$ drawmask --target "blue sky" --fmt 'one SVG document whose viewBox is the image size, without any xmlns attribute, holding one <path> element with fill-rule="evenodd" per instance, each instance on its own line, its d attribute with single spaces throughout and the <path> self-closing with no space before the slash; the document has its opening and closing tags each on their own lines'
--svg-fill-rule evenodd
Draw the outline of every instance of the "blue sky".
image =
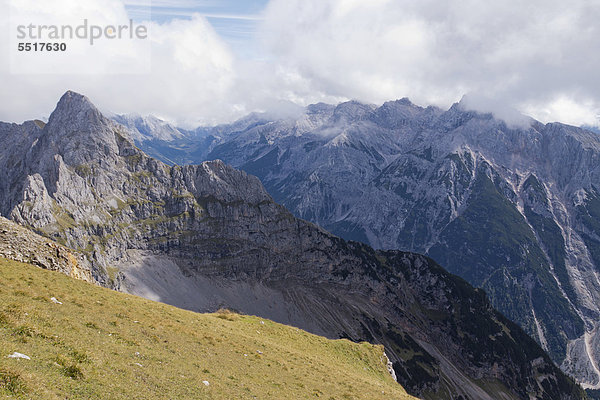
<svg viewBox="0 0 600 400">
<path fill-rule="evenodd" d="M 255 38 L 258 25 L 262 18 L 262 13 L 269 0 L 125 0 L 126 8 L 131 18 L 135 20 L 146 20 L 150 17 L 154 21 L 161 23 L 167 22 L 173 19 L 184 19 L 189 18 L 194 14 L 200 14 L 206 17 L 215 30 L 231 47 L 236 54 L 243 58 L 253 58 L 257 57 L 257 51 Z"/>
</svg>

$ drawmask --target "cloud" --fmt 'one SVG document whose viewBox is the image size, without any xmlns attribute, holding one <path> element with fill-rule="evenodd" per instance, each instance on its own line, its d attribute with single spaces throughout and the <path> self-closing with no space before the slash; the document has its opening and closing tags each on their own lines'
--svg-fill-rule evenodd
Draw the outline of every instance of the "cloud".
<svg viewBox="0 0 600 400">
<path fill-rule="evenodd" d="M 524 111 L 526 114 L 536 116 L 537 119 L 545 121 L 558 121 L 569 124 L 579 126 L 579 125 L 594 126 L 600 127 L 600 112 L 598 108 L 598 100 L 589 98 L 581 98 L 577 101 L 567 95 L 559 96 L 554 97 L 551 101 L 543 104 L 524 105 Z"/>
<path fill-rule="evenodd" d="M 434 104 L 446 107 L 468 93 L 503 104 L 546 120 L 561 119 L 574 123 L 595 119 L 600 107 L 600 77 L 597 72 L 600 68 L 600 7 L 588 0 L 573 0 L 566 7 L 564 1 L 548 0 L 485 2 L 477 0 L 451 1 L 427 0 L 381 0 L 368 2 L 351 0 L 272 0 L 267 8 L 264 27 L 264 41 L 273 55 L 283 66 L 300 74 L 316 89 L 325 93 L 377 103 L 390 99 L 407 96 L 419 104 Z M 576 110 L 572 107 L 561 108 L 566 103 L 587 105 Z"/>
<path fill-rule="evenodd" d="M 471 94 L 464 95 L 459 104 L 463 110 L 472 110 L 481 113 L 491 113 L 495 118 L 503 120 L 509 127 L 522 128 L 528 128 L 533 120 L 517 110 L 509 106 L 504 102 L 478 94 Z"/>
<path fill-rule="evenodd" d="M 190 19 L 171 21 L 167 23 L 143 22 L 150 32 L 148 40 L 99 40 L 92 46 L 81 40 L 67 40 L 68 49 L 65 53 L 21 55 L 15 52 L 16 39 L 3 37 L 1 44 L 3 53 L 26 57 L 25 62 L 11 69 L 6 63 L 2 65 L 3 89 L 0 95 L 0 120 L 16 121 L 47 116 L 62 93 L 70 89 L 86 94 L 102 109 L 123 112 L 153 113 L 186 125 L 195 125 L 230 118 L 235 77 L 234 55 L 203 16 L 193 14 Z M 32 0 L 14 0 L 10 22 L 29 21 L 38 24 L 65 24 L 80 25 L 85 18 L 90 24 L 105 25 L 129 24 L 129 18 L 122 2 L 118 0 L 55 0 L 40 3 Z M 9 22 L 6 18 L 1 22 L 6 26 Z"/>
<path fill-rule="evenodd" d="M 127 23 L 133 6 L 137 11 L 136 23 L 146 24 L 150 32 L 149 41 L 99 41 L 92 50 L 81 43 L 74 43 L 66 54 L 29 55 L 31 62 L 16 70 L 10 68 L 9 57 L 0 58 L 0 75 L 4 84 L 0 96 L 0 120 L 16 121 L 47 116 L 62 93 L 68 89 L 85 93 L 105 111 L 151 113 L 185 126 L 215 123 L 232 120 L 252 111 L 279 111 L 286 115 L 290 103 L 304 105 L 321 101 L 333 103 L 350 99 L 376 104 L 406 96 L 418 104 L 448 107 L 467 93 L 470 108 L 491 111 L 508 120 L 511 108 L 544 121 L 559 120 L 567 123 L 597 125 L 600 112 L 600 26 L 600 9 L 589 0 L 572 0 L 567 7 L 559 0 L 507 0 L 500 2 L 419 0 L 271 0 L 262 14 L 231 9 L 215 11 L 220 2 L 209 0 L 200 3 L 190 0 L 153 0 L 157 11 L 171 10 L 175 15 L 167 21 L 141 21 L 145 0 L 0 0 L 0 52 L 10 55 L 15 53 L 14 31 L 7 29 L 16 12 L 34 21 L 80 23 L 85 17 L 97 25 Z M 248 39 L 247 46 L 238 34 L 234 43 L 220 36 L 206 18 L 210 13 L 230 16 L 249 15 L 258 28 L 258 40 Z M 245 49 L 254 53 L 254 57 L 239 54 Z M 13 5 L 12 19 L 8 18 L 9 3 Z M 190 14 L 191 7 L 204 13 Z"/>
</svg>

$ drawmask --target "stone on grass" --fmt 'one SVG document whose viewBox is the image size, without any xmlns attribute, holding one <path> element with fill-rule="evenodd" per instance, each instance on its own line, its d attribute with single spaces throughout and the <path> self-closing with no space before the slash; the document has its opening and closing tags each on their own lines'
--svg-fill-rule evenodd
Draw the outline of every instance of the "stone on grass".
<svg viewBox="0 0 600 400">
<path fill-rule="evenodd" d="M 29 360 L 32 359 L 28 356 L 24 354 L 18 352 L 14 352 L 13 354 L 7 356 L 8 358 L 12 358 L 23 359 Z"/>
</svg>

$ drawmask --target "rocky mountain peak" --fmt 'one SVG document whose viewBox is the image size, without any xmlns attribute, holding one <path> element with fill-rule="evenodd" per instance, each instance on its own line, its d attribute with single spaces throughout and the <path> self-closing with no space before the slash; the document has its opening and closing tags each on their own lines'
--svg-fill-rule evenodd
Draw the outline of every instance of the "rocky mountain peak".
<svg viewBox="0 0 600 400">
<path fill-rule="evenodd" d="M 412 103 L 409 99 L 405 97 L 399 100 L 386 102 L 380 107 L 376 109 L 371 118 L 371 120 L 381 126 L 391 129 L 396 129 L 410 121 L 411 121 L 425 110 L 424 109 Z"/>
<path fill-rule="evenodd" d="M 400 99 L 392 102 L 386 102 L 389 103 L 394 103 L 403 105 L 414 106 L 414 102 L 413 104 L 408 97 L 404 97 Z"/>
<path fill-rule="evenodd" d="M 95 125 L 100 124 L 106 121 L 100 112 L 87 97 L 75 92 L 68 90 L 61 98 L 49 119 L 49 124 L 59 125 L 66 122 L 70 125 L 80 123 L 92 123 Z"/>
<path fill-rule="evenodd" d="M 311 104 L 307 106 L 307 113 L 312 114 L 317 114 L 332 113 L 335 108 L 335 106 L 321 102 L 315 104 Z"/>
<path fill-rule="evenodd" d="M 218 159 L 217 160 L 204 162 L 198 166 L 188 166 L 184 167 L 185 171 L 189 170 L 194 177 L 193 187 L 196 194 L 202 197 L 214 197 L 225 203 L 246 202 L 253 204 L 257 204 L 263 202 L 272 202 L 272 199 L 257 178 L 242 171 L 237 170 Z"/>
<path fill-rule="evenodd" d="M 342 103 L 341 103 L 335 107 L 333 114 L 333 118 L 336 123 L 342 120 L 349 122 L 357 121 L 363 118 L 371 112 L 372 112 L 374 107 L 370 105 L 364 104 L 354 100 Z"/>
<path fill-rule="evenodd" d="M 52 149 L 53 155 L 60 155 L 67 163 L 75 165 L 83 164 L 102 157 L 109 159 L 119 154 L 119 144 L 120 138 L 128 141 L 129 135 L 125 129 L 103 116 L 101 112 L 95 107 L 87 97 L 72 91 L 67 91 L 61 98 L 43 130 L 42 136 L 37 146 L 37 152 L 51 153 L 47 150 Z"/>
</svg>

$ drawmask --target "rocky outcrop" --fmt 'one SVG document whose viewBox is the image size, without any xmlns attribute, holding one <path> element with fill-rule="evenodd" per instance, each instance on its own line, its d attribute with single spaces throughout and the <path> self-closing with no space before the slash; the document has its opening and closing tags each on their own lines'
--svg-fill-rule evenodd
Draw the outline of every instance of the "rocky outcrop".
<svg viewBox="0 0 600 400">
<path fill-rule="evenodd" d="M 0 257 L 20 262 L 32 264 L 45 269 L 61 272 L 74 278 L 88 282 L 96 282 L 102 279 L 100 276 L 94 276 L 93 269 L 90 263 L 84 255 L 67 248 L 34 233 L 30 230 L 20 226 L 9 220 L 0 216 Z"/>
<path fill-rule="evenodd" d="M 412 393 L 426 398 L 455 397 L 486 399 L 501 398 L 582 399 L 581 389 L 558 369 L 540 347 L 518 327 L 492 308 L 484 293 L 442 269 L 429 258 L 411 253 L 378 251 L 357 242 L 347 242 L 306 221 L 299 220 L 272 199 L 258 179 L 218 161 L 189 166 L 169 166 L 145 155 L 132 144 L 125 128 L 106 119 L 86 98 L 70 91 L 63 96 L 45 128 L 31 130 L 29 138 L 0 158 L 4 164 L 11 156 L 24 161 L 16 166 L 0 164 L 12 189 L 6 194 L 1 213 L 87 255 L 107 286 L 198 311 L 213 311 L 222 307 L 262 316 L 332 338 L 342 337 L 384 344 L 399 382 Z M 21 135 L 25 127 L 5 129 L 5 135 Z M 340 120 L 347 120 L 352 107 L 339 113 Z"/>
</svg>

